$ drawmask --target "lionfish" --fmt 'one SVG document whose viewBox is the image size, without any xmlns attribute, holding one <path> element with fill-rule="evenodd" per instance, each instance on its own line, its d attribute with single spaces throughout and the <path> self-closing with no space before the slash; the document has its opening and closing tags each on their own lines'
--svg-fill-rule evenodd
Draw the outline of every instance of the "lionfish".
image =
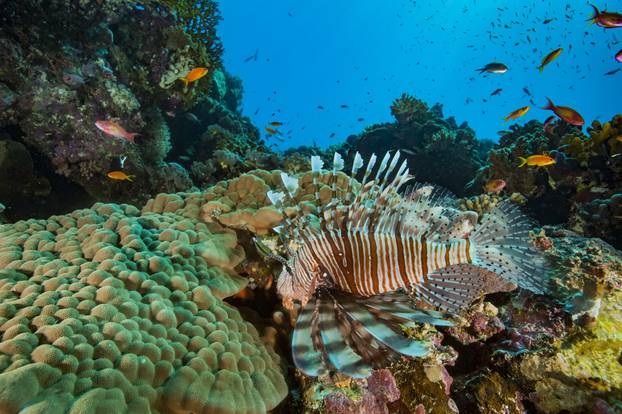
<svg viewBox="0 0 622 414">
<path fill-rule="evenodd" d="M 486 292 L 492 277 L 540 293 L 545 289 L 546 275 L 543 258 L 530 244 L 528 220 L 510 203 L 500 203 L 477 224 L 477 213 L 462 212 L 452 207 L 454 199 L 448 192 L 429 185 L 417 185 L 400 195 L 399 189 L 412 178 L 404 160 L 399 167 L 400 155 L 398 150 L 392 157 L 388 151 L 376 169 L 377 156 L 371 155 L 359 186 L 355 178 L 364 165 L 364 159 L 357 152 L 345 189 L 337 189 L 337 179 L 346 165 L 340 154 L 335 152 L 332 171 L 322 172 L 323 163 L 318 156 L 310 157 L 315 200 L 315 214 L 306 214 L 294 200 L 299 187 L 298 179 L 281 173 L 285 192 L 268 191 L 267 197 L 284 214 L 284 224 L 276 229 L 287 250 L 287 258 L 270 254 L 284 265 L 276 285 L 286 305 L 300 300 L 302 308 L 297 318 L 292 338 L 293 359 L 296 367 L 309 376 L 319 376 L 335 370 L 355 378 L 366 378 L 373 369 L 401 356 L 422 358 L 430 350 L 425 342 L 408 338 L 401 332 L 404 326 L 421 323 L 443 326 L 453 325 L 442 312 L 457 313 Z M 321 207 L 319 177 L 327 173 L 331 197 L 327 205 Z M 425 310 L 421 302 L 439 310 Z M 267 249 L 257 240 L 259 248 Z"/>
</svg>

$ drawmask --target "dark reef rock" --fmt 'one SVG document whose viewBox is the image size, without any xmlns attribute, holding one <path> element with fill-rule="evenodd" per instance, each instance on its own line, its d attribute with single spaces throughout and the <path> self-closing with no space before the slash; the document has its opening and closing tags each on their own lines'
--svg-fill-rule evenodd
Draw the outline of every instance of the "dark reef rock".
<svg viewBox="0 0 622 414">
<path fill-rule="evenodd" d="M 39 164 L 45 164 L 44 181 L 65 180 L 78 186 L 79 192 L 65 192 L 64 196 L 77 203 L 86 196 L 97 200 L 140 203 L 157 193 L 181 191 L 226 177 L 241 170 L 226 171 L 193 182 L 189 171 L 191 166 L 183 160 L 180 147 L 194 151 L 194 144 L 187 143 L 197 135 L 186 137 L 171 134 L 185 131 L 169 125 L 176 118 L 195 112 L 194 119 L 201 118 L 198 136 L 210 129 L 222 129 L 221 139 L 205 143 L 204 158 L 196 161 L 209 162 L 216 150 L 226 148 L 240 156 L 260 147 L 257 130 L 239 114 L 242 91 L 240 81 L 220 69 L 222 48 L 215 31 L 219 16 L 215 1 L 205 2 L 153 0 L 139 2 L 110 0 L 73 2 L 54 0 L 44 3 L 33 0 L 2 0 L 0 4 L 0 133 L 5 138 L 20 142 Z M 140 133 L 134 143 L 106 135 L 94 127 L 97 120 L 115 120 L 128 131 Z M 178 79 L 194 67 L 208 67 L 208 75 L 186 87 Z M 134 182 L 109 180 L 107 172 L 119 169 L 134 177 Z"/>
<path fill-rule="evenodd" d="M 527 198 L 527 205 L 531 214 L 544 224 L 569 223 L 573 229 L 587 236 L 598 236 L 621 248 L 620 230 L 622 226 L 621 199 L 616 194 L 622 193 L 622 158 L 618 154 L 622 153 L 622 143 L 618 138 L 622 133 L 622 116 L 618 115 L 604 125 L 596 121 L 587 129 L 587 135 L 580 130 L 558 120 L 550 131 L 544 131 L 542 124 L 533 120 L 523 126 L 513 125 L 510 129 L 490 151 L 486 165 L 480 169 L 474 182 L 474 187 L 480 187 L 490 179 L 501 179 L 506 180 L 508 193 L 520 193 Z M 521 158 L 535 154 L 549 154 L 557 163 L 546 167 L 518 167 Z"/>
<path fill-rule="evenodd" d="M 476 138 L 473 130 L 465 123 L 458 125 L 453 117 L 443 118 L 442 105 L 436 104 L 430 108 L 426 103 L 407 94 L 403 95 L 394 101 L 391 110 L 396 119 L 394 123 L 377 124 L 367 127 L 361 134 L 350 136 L 344 143 L 330 147 L 324 150 L 317 148 L 304 146 L 286 151 L 286 170 L 296 172 L 308 168 L 308 156 L 315 154 L 321 155 L 327 162 L 332 162 L 333 151 L 338 151 L 344 155 L 347 162 L 351 163 L 357 150 L 366 160 L 373 154 L 382 155 L 388 151 L 400 150 L 403 157 L 407 159 L 410 172 L 421 182 L 427 182 L 439 185 L 460 196 L 477 193 L 479 189 L 468 186 L 484 163 L 483 159 L 492 143 L 488 141 L 480 141 Z"/>
<path fill-rule="evenodd" d="M 466 123 L 458 126 L 453 118 L 443 118 L 442 106 L 436 105 L 430 108 L 423 102 L 405 94 L 393 103 L 392 112 L 397 119 L 397 123 L 374 126 L 367 129 L 350 144 L 354 150 L 359 151 L 366 159 L 371 153 L 382 154 L 389 150 L 401 150 L 407 160 L 411 173 L 415 175 L 420 182 L 430 182 L 443 186 L 458 195 L 463 195 L 467 192 L 465 188 L 482 164 L 480 157 L 480 143 Z"/>
</svg>

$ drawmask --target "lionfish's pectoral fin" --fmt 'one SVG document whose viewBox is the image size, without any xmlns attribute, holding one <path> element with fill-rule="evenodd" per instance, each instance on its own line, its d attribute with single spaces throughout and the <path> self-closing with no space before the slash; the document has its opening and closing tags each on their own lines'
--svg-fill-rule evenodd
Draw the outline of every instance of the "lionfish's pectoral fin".
<svg viewBox="0 0 622 414">
<path fill-rule="evenodd" d="M 378 295 L 368 299 L 366 302 L 366 307 L 381 319 L 392 321 L 406 325 L 414 323 L 419 324 L 425 323 L 436 326 L 454 326 L 453 322 L 447 319 L 446 315 L 434 310 L 424 310 L 415 308 L 413 301 L 406 295 L 399 293 L 387 293 L 389 294 Z"/>
<path fill-rule="evenodd" d="M 470 264 L 457 264 L 440 269 L 432 273 L 428 274 L 424 281 L 412 287 L 412 294 L 414 298 L 436 306 L 445 311 L 456 313 L 469 306 L 472 302 L 483 294 L 488 273 L 488 271 L 480 267 Z"/>
<path fill-rule="evenodd" d="M 347 340 L 344 336 L 343 324 L 338 320 L 342 312 L 341 307 L 336 301 L 333 295 L 324 289 L 314 295 L 303 309 L 296 323 L 292 340 L 293 359 L 296 367 L 309 376 L 318 376 L 327 374 L 329 370 L 338 371 L 355 378 L 365 378 L 371 374 L 371 367 L 348 344 Z"/>
<path fill-rule="evenodd" d="M 331 370 L 340 372 L 352 377 L 361 378 L 367 377 L 371 372 L 372 368 L 381 366 L 398 356 L 415 357 L 425 356 L 429 351 L 428 346 L 425 342 L 407 338 L 402 332 L 403 326 L 412 323 L 428 323 L 445 326 L 452 325 L 440 313 L 414 309 L 412 300 L 404 294 L 394 293 L 364 298 L 329 289 L 320 289 L 304 308 L 297 322 L 292 342 L 296 366 L 307 375 L 314 376 L 321 375 Z"/>
<path fill-rule="evenodd" d="M 297 368 L 309 376 L 316 376 L 325 375 L 328 371 L 324 363 L 322 353 L 315 350 L 315 340 L 312 338 L 318 338 L 317 314 L 316 309 L 317 305 L 314 297 L 304 306 L 298 317 L 292 337 L 292 353 L 294 362 Z"/>
<path fill-rule="evenodd" d="M 402 333 L 397 330 L 395 326 L 391 327 L 391 321 L 381 321 L 379 317 L 371 312 L 370 309 L 356 301 L 351 301 L 343 305 L 344 309 L 349 317 L 361 324 L 366 331 L 377 341 L 383 345 L 400 354 L 411 357 L 421 357 L 427 355 L 429 350 L 424 342 L 411 340 L 407 339 Z"/>
</svg>

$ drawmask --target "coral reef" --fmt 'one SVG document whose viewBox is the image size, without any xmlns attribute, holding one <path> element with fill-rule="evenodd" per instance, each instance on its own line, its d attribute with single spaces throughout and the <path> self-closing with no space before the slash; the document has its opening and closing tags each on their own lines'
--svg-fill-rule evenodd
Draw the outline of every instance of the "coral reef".
<svg viewBox="0 0 622 414">
<path fill-rule="evenodd" d="M 137 3 L 112 0 L 89 0 L 76 4 L 60 0 L 49 1 L 43 8 L 38 1 L 3 1 L 0 17 L 0 130 L 1 138 L 19 142 L 37 161 L 37 176 L 50 181 L 52 193 L 63 192 L 68 185 L 72 191 L 64 192 L 71 204 L 85 205 L 84 200 L 103 200 L 141 204 L 159 192 L 174 192 L 226 178 L 257 167 L 275 168 L 275 160 L 261 146 L 257 131 L 239 112 L 242 89 L 239 80 L 220 69 L 222 47 L 215 31 L 219 16 L 215 2 L 161 1 L 153 0 Z M 206 136 L 196 144 L 196 162 L 218 167 L 216 173 L 206 172 L 198 179 L 178 149 L 184 146 L 192 155 L 195 148 L 187 143 L 197 135 L 186 137 L 174 135 L 181 131 L 175 123 L 176 118 L 187 119 L 195 108 L 202 123 L 199 134 Z M 231 150 L 238 156 L 254 155 L 251 165 L 236 169 L 221 169 L 221 162 L 212 160 L 215 150 Z M 134 142 L 104 134 L 95 127 L 95 121 L 114 120 L 127 131 L 139 133 Z M 192 69 L 199 66 L 208 67 L 208 75 L 186 88 L 178 79 Z M 121 170 L 135 177 L 133 183 L 112 181 L 105 176 L 112 170 Z M 10 208 L 9 213 L 20 219 L 17 208 Z"/>
<path fill-rule="evenodd" d="M 239 312 L 221 300 L 237 292 L 248 282 L 232 269 L 245 258 L 234 231 L 200 221 L 199 214 L 205 199 L 200 193 L 157 196 L 141 210 L 131 206 L 97 203 L 91 208 L 43 220 L 29 220 L 0 226 L 0 372 L 0 399 L 3 412 L 16 413 L 24 407 L 47 412 L 94 412 L 105 408 L 109 412 L 223 412 L 260 413 L 274 408 L 284 397 L 287 389 L 276 354 L 262 342 L 255 328 L 243 320 Z"/>
<path fill-rule="evenodd" d="M 528 199 L 526 204 L 534 217 L 544 224 L 568 223 L 575 230 L 587 236 L 599 236 L 619 248 L 622 244 L 619 231 L 622 227 L 622 219 L 619 195 L 622 191 L 622 159 L 618 156 L 622 151 L 622 143 L 618 138 L 622 133 L 622 115 L 615 115 L 612 120 L 603 124 L 595 120 L 585 134 L 580 130 L 558 120 L 547 132 L 539 122 L 531 121 L 522 126 L 514 125 L 489 152 L 487 164 L 479 170 L 472 186 L 479 189 L 490 179 L 504 179 L 507 184 L 506 190 L 511 193 L 519 193 Z M 535 154 L 549 154 L 557 163 L 543 168 L 519 167 L 519 158 Z"/>
<path fill-rule="evenodd" d="M 397 121 L 391 124 L 384 124 L 371 126 L 357 136 L 350 138 L 342 150 L 351 158 L 357 150 L 366 158 L 373 153 L 383 153 L 389 150 L 400 150 L 409 163 L 410 171 L 422 182 L 430 182 L 443 186 L 458 195 L 465 195 L 469 190 L 466 186 L 482 165 L 480 143 L 466 123 L 458 126 L 452 117 L 445 119 L 442 112 L 442 106 L 438 104 L 430 108 L 424 102 L 406 94 L 404 94 L 393 103 L 391 110 Z"/>
</svg>

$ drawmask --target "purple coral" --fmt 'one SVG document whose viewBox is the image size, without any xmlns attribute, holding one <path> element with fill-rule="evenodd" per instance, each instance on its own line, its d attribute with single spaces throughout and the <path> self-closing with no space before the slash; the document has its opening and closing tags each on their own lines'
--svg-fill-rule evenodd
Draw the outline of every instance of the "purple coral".
<svg viewBox="0 0 622 414">
<path fill-rule="evenodd" d="M 367 380 L 367 389 L 360 400 L 353 400 L 340 392 L 332 392 L 324 398 L 325 407 L 330 412 L 337 414 L 388 414 L 389 410 L 386 404 L 397 401 L 400 397 L 400 392 L 398 388 L 394 377 L 390 370 L 386 369 L 381 369 L 373 372 Z"/>
</svg>

